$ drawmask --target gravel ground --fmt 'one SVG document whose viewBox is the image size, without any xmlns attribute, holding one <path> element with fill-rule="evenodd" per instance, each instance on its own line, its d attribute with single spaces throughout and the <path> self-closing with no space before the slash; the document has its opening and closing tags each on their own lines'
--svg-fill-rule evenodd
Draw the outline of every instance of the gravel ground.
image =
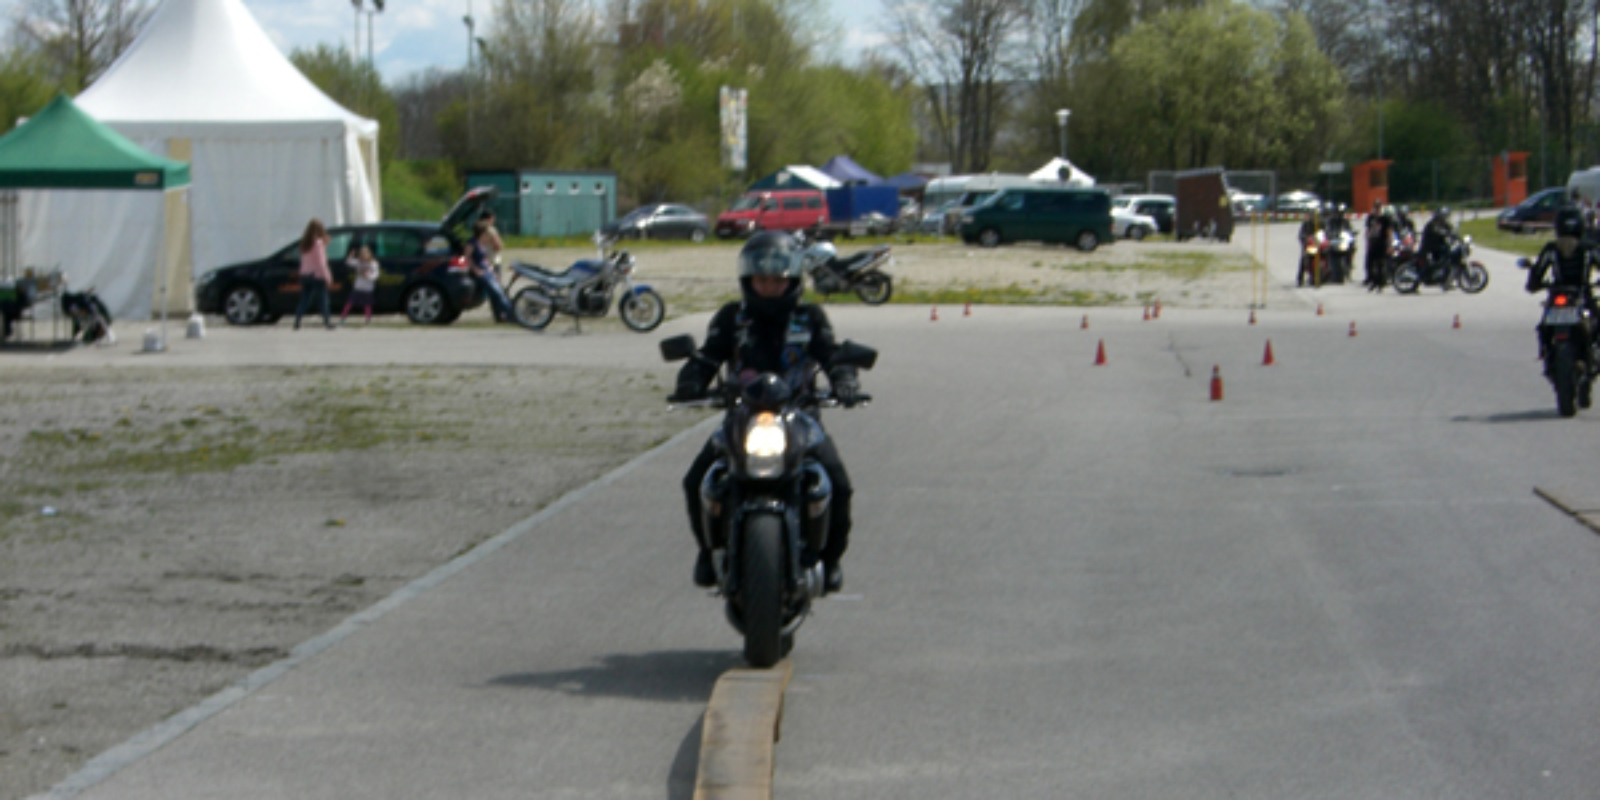
<svg viewBox="0 0 1600 800">
<path fill-rule="evenodd" d="M 281 331 L 239 331 L 237 365 L 108 369 L 77 350 L 49 358 L 0 347 L 0 800 L 26 798 L 67 777 L 85 761 L 288 653 L 290 649 L 700 419 L 666 412 L 659 401 L 671 384 L 671 368 L 416 364 L 397 353 L 418 331 L 401 320 L 384 319 L 359 334 L 302 333 L 315 349 L 318 336 L 367 336 L 352 364 L 327 364 L 324 357 L 272 366 L 244 347 Z M 1256 299 L 1248 245 L 1144 243 L 1104 247 L 1092 254 L 1032 244 L 988 250 L 949 244 L 897 244 L 894 267 L 896 301 L 1109 304 L 1244 308 Z M 663 292 L 672 316 L 710 310 L 729 297 L 736 244 L 682 246 L 638 245 L 639 279 Z M 481 309 L 427 335 L 463 339 L 462 352 L 473 352 L 472 337 L 505 337 Z M 511 256 L 555 267 L 593 252 L 573 250 L 512 251 Z M 613 318 L 584 324 L 586 334 L 600 338 L 621 327 Z M 119 351 L 136 351 L 139 325 L 122 324 Z M 1274 288 L 1274 307 L 1301 302 L 1285 289 Z M 562 317 L 547 336 L 572 329 Z"/>
</svg>

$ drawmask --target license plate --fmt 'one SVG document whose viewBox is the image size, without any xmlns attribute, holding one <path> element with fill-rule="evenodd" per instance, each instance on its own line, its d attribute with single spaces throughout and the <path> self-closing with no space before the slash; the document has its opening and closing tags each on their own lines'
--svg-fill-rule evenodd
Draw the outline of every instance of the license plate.
<svg viewBox="0 0 1600 800">
<path fill-rule="evenodd" d="M 1580 309 L 1575 307 L 1547 308 L 1544 318 L 1544 325 L 1574 325 L 1578 323 L 1580 318 Z"/>
</svg>

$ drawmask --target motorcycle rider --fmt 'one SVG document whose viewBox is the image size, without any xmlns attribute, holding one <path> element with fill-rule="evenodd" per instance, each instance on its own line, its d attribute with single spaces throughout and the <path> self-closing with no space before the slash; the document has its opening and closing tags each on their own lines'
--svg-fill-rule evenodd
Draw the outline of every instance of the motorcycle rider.
<svg viewBox="0 0 1600 800">
<path fill-rule="evenodd" d="M 1548 286 L 1578 291 L 1593 320 L 1599 315 L 1592 289 L 1592 276 L 1595 258 L 1600 249 L 1600 245 L 1585 238 L 1585 227 L 1582 212 L 1574 207 L 1558 209 L 1555 227 L 1556 239 L 1545 246 L 1530 268 L 1525 288 L 1528 293 L 1537 293 Z M 1548 345 L 1542 324 L 1539 328 L 1540 353 L 1542 358 Z M 1586 390 L 1582 397 L 1587 398 Z"/>
<path fill-rule="evenodd" d="M 838 348 L 829 321 L 820 307 L 802 302 L 802 248 L 795 238 L 784 232 L 766 231 L 753 235 L 740 251 L 738 273 L 742 299 L 722 306 L 711 318 L 705 343 L 680 370 L 671 403 L 702 398 L 725 362 L 740 382 L 752 380 L 762 373 L 776 373 L 796 391 L 806 386 L 815 368 L 827 366 Z M 844 582 L 839 562 L 848 545 L 851 523 L 850 506 L 853 489 L 830 436 L 813 455 L 832 483 L 828 540 L 822 558 L 827 593 L 838 592 Z M 683 481 L 690 524 L 699 548 L 693 576 L 697 586 L 710 587 L 717 583 L 709 542 L 702 523 L 700 485 L 719 455 L 709 440 L 693 463 Z M 859 400 L 860 387 L 855 366 L 836 366 L 827 373 L 833 395 L 848 408 Z"/>
<path fill-rule="evenodd" d="M 1428 223 L 1424 226 L 1419 247 L 1419 255 L 1424 276 L 1432 276 L 1435 270 L 1439 270 L 1449 254 L 1450 247 L 1456 233 L 1448 218 L 1451 212 L 1450 207 L 1441 207 L 1434 212 Z"/>
<path fill-rule="evenodd" d="M 1297 286 L 1304 286 L 1308 281 L 1314 286 L 1320 286 L 1321 281 L 1320 275 L 1315 274 L 1323 268 L 1320 264 L 1317 270 L 1313 270 L 1313 263 L 1320 261 L 1320 257 L 1314 258 L 1305 253 L 1305 248 L 1322 228 L 1322 222 L 1318 207 L 1313 209 L 1301 225 L 1299 231 L 1299 239 L 1301 246 L 1301 256 L 1299 270 L 1297 274 Z"/>
</svg>

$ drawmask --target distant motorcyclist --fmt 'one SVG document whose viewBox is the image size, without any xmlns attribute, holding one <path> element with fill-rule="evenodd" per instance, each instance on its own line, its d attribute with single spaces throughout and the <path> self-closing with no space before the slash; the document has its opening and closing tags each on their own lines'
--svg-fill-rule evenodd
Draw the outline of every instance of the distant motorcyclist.
<svg viewBox="0 0 1600 800">
<path fill-rule="evenodd" d="M 786 232 L 767 231 L 753 235 L 740 251 L 738 272 L 742 299 L 722 306 L 712 317 L 704 346 L 679 370 L 673 402 L 703 397 L 725 362 L 737 381 L 749 381 L 764 373 L 775 373 L 797 390 L 807 385 L 814 371 L 829 364 L 838 348 L 829 321 L 820 306 L 802 302 L 802 245 Z M 826 549 L 821 554 L 827 592 L 836 592 L 842 587 L 843 575 L 839 562 L 849 543 L 852 486 L 830 436 L 813 455 L 828 475 L 833 489 Z M 711 545 L 702 522 L 700 485 L 719 454 L 709 441 L 692 465 L 683 482 L 691 528 L 700 547 L 694 569 L 694 582 L 701 587 L 715 586 L 717 578 L 711 557 Z M 832 393 L 844 406 L 854 405 L 861 394 L 856 367 L 838 366 L 827 372 Z"/>
<path fill-rule="evenodd" d="M 1450 248 L 1455 236 L 1455 231 L 1449 220 L 1451 210 L 1447 207 L 1441 207 L 1435 211 L 1422 230 L 1419 253 L 1423 261 L 1424 272 L 1429 273 L 1440 266 L 1448 257 Z"/>
<path fill-rule="evenodd" d="M 1315 286 L 1320 285 L 1321 279 L 1317 273 L 1320 256 L 1307 255 L 1306 249 L 1323 227 L 1322 217 L 1318 208 L 1314 208 L 1300 227 L 1298 236 L 1301 246 L 1301 255 L 1297 280 L 1297 286 L 1303 286 L 1309 283 Z"/>
</svg>

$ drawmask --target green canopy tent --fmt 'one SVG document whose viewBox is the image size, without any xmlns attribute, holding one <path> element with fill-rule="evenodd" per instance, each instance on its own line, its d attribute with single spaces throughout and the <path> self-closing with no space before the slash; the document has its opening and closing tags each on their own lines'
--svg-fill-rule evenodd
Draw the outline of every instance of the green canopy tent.
<svg viewBox="0 0 1600 800">
<path fill-rule="evenodd" d="M 190 165 L 151 154 L 111 128 L 91 118 L 64 95 L 59 95 L 53 102 L 0 139 L 0 188 L 6 196 L 0 202 L 0 279 L 14 281 L 19 277 L 19 224 L 15 189 L 127 190 L 161 192 L 164 200 L 164 230 L 156 270 L 147 284 L 139 280 L 135 285 L 149 285 L 151 308 L 159 303 L 165 316 L 168 288 L 178 288 L 187 295 L 191 282 L 189 262 L 187 192 L 190 181 Z M 114 307 L 127 307 L 126 298 L 101 297 Z"/>
</svg>

